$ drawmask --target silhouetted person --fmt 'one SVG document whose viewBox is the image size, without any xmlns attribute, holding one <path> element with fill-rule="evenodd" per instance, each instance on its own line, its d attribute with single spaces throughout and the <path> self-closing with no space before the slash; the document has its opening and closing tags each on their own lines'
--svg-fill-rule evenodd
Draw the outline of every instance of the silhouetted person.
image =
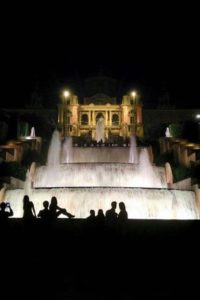
<svg viewBox="0 0 200 300">
<path fill-rule="evenodd" d="M 12 216 L 13 216 L 13 210 L 11 208 L 9 203 L 2 202 L 0 205 L 1 210 L 0 211 L 0 226 L 6 228 L 8 225 L 8 218 Z M 6 211 L 6 208 L 10 209 L 8 210 L 10 211 Z"/>
<path fill-rule="evenodd" d="M 33 236 L 29 234 L 35 227 L 36 214 L 33 202 L 31 201 L 30 200 L 28 195 L 25 195 L 23 199 L 23 219 L 24 229 L 27 234 L 28 232 L 28 234 L 27 238 L 31 238 Z"/>
<path fill-rule="evenodd" d="M 86 218 L 86 227 L 85 227 L 88 233 L 93 233 L 95 231 L 96 227 L 96 223 L 95 210 L 91 209 L 90 211 L 90 215 Z"/>
<path fill-rule="evenodd" d="M 52 221 L 57 219 L 59 215 L 63 214 L 64 215 L 71 219 L 72 218 L 76 217 L 75 216 L 68 212 L 67 211 L 66 209 L 62 208 L 59 207 L 57 203 L 57 199 L 54 195 L 51 199 L 50 207 L 49 211 L 50 209 L 50 217 Z"/>
<path fill-rule="evenodd" d="M 94 222 L 95 220 L 95 212 L 92 208 L 90 211 L 90 215 L 88 216 L 86 220 L 89 222 L 92 222 L 90 221 Z"/>
<path fill-rule="evenodd" d="M 128 228 L 127 224 L 128 220 L 128 216 L 124 202 L 120 202 L 119 205 L 119 209 L 120 211 L 118 215 L 118 226 L 119 226 L 118 228 L 120 233 L 122 237 L 126 235 Z"/>
<path fill-rule="evenodd" d="M 44 209 L 39 211 L 38 216 L 39 218 L 44 219 L 48 219 L 50 214 L 49 207 L 49 203 L 46 199 L 43 203 L 43 205 Z"/>
<path fill-rule="evenodd" d="M 116 201 L 113 201 L 111 204 L 111 209 L 106 211 L 105 222 L 106 220 L 106 225 L 108 225 L 110 227 L 115 227 L 117 223 L 118 214 L 117 214 L 115 210 L 116 210 L 117 205 Z"/>
<path fill-rule="evenodd" d="M 99 209 L 96 217 L 96 227 L 98 235 L 99 238 L 103 232 L 104 234 L 105 224 L 105 216 L 102 209 Z"/>
<path fill-rule="evenodd" d="M 96 217 L 96 221 L 98 228 L 100 228 L 104 226 L 105 224 L 105 217 L 102 209 L 99 209 Z"/>
<path fill-rule="evenodd" d="M 25 195 L 23 199 L 23 219 L 26 221 L 31 221 L 35 219 L 36 215 L 36 214 L 33 202 L 31 201 L 30 200 L 28 195 Z"/>
<path fill-rule="evenodd" d="M 50 216 L 49 203 L 46 199 L 43 203 L 43 205 L 44 209 L 39 211 L 38 216 L 40 218 L 41 218 L 43 224 L 48 224 L 50 221 Z"/>
<path fill-rule="evenodd" d="M 127 223 L 128 217 L 128 216 L 124 202 L 120 202 L 119 205 L 119 207 L 120 211 L 118 215 L 118 220 L 119 224 L 123 224 Z"/>
</svg>

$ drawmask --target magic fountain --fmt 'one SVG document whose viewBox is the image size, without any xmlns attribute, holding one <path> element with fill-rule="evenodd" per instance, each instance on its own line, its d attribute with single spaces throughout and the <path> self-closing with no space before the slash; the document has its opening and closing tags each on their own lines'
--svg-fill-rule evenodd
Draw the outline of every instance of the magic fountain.
<svg viewBox="0 0 200 300">
<path fill-rule="evenodd" d="M 109 209 L 112 201 L 121 202 L 125 203 L 129 218 L 136 219 L 199 219 L 199 212 L 194 191 L 182 190 L 168 189 L 166 178 L 165 168 L 157 167 L 152 164 L 149 157 L 149 153 L 146 148 L 140 148 L 136 147 L 135 137 L 131 138 L 130 147 L 73 147 L 71 138 L 68 136 L 62 144 L 60 139 L 60 135 L 58 131 L 54 131 L 48 153 L 47 165 L 34 168 L 34 163 L 28 173 L 24 189 L 6 190 L 4 197 L 4 201 L 9 202 L 15 213 L 14 217 L 21 217 L 23 212 L 22 209 L 22 200 L 24 195 L 28 194 L 35 207 L 37 213 L 42 207 L 43 200 L 50 200 L 53 195 L 57 197 L 59 206 L 64 207 L 78 218 L 84 218 L 88 216 L 91 208 L 97 212 L 100 207 L 104 212 Z"/>
</svg>

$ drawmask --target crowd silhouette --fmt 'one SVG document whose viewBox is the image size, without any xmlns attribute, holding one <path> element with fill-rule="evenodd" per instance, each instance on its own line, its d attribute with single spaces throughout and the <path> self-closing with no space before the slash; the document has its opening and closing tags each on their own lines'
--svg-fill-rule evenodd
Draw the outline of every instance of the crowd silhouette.
<svg viewBox="0 0 200 300">
<path fill-rule="evenodd" d="M 40 224 L 44 225 L 47 228 L 57 221 L 56 220 L 62 215 L 70 219 L 76 218 L 74 217 L 76 216 L 69 212 L 64 208 L 59 207 L 57 199 L 54 195 L 51 199 L 49 204 L 48 200 L 43 201 L 43 208 L 36 214 L 35 208 L 33 202 L 30 200 L 28 195 L 24 195 L 22 202 L 23 202 L 23 214 L 22 218 L 23 222 L 27 227 L 33 224 L 36 219 L 41 219 Z M 119 202 L 119 215 L 116 211 L 117 206 L 117 202 L 113 201 L 111 204 L 111 208 L 104 213 L 102 209 L 98 210 L 97 215 L 94 209 L 90 209 L 89 215 L 86 219 L 87 228 L 91 227 L 93 229 L 101 229 L 105 227 L 112 229 L 122 225 L 126 224 L 128 218 L 128 214 L 124 202 Z M 0 225 L 7 226 L 9 217 L 14 217 L 14 213 L 9 203 L 2 202 L 0 205 Z"/>
</svg>

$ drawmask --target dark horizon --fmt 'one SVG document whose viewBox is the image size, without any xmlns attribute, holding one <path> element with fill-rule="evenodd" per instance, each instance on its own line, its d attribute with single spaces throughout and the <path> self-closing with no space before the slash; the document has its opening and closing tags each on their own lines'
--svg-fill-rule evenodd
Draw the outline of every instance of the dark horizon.
<svg viewBox="0 0 200 300">
<path fill-rule="evenodd" d="M 155 107 L 159 99 L 164 93 L 169 93 L 170 103 L 178 108 L 199 108 L 198 74 L 199 66 L 199 48 L 197 38 L 197 20 L 192 13 L 193 19 L 187 22 L 185 16 L 191 14 L 187 6 L 185 12 L 165 7 L 153 12 L 149 10 L 139 10 L 132 17 L 132 10 L 127 7 L 120 7 L 119 13 L 111 13 L 102 6 L 92 12 L 80 15 L 67 14 L 63 19 L 61 8 L 54 7 L 52 12 L 48 14 L 46 10 L 42 12 L 42 6 L 31 15 L 14 14 L 12 26 L 6 25 L 3 39 L 4 61 L 3 77 L 5 82 L 2 91 L 1 107 L 22 107 L 29 101 L 32 93 L 37 90 L 44 100 L 44 106 L 56 107 L 59 97 L 60 90 L 66 86 L 74 89 L 76 93 L 83 81 L 92 74 L 98 74 L 99 70 L 103 70 L 107 74 L 119 81 L 121 93 L 125 93 L 130 89 L 138 89 L 145 107 L 151 106 Z"/>
<path fill-rule="evenodd" d="M 14 87 L 9 93 L 9 101 L 7 98 L 7 92 L 9 89 L 9 81 L 4 96 L 1 102 L 1 107 L 13 108 L 17 107 L 21 108 L 30 103 L 32 94 L 36 92 L 42 97 L 44 107 L 50 106 L 56 108 L 56 104 L 58 103 L 60 94 L 63 89 L 68 88 L 81 97 L 88 96 L 84 94 L 84 81 L 88 78 L 100 75 L 110 77 L 117 80 L 117 97 L 124 95 L 133 89 L 137 90 L 140 94 L 144 107 L 148 107 L 156 108 L 159 102 L 159 99 L 167 95 L 169 96 L 170 105 L 180 108 L 199 108 L 199 98 L 197 89 L 198 87 L 197 78 L 193 79 L 181 74 L 181 70 L 174 70 L 174 74 L 166 75 L 170 73 L 170 69 L 164 67 L 161 71 L 159 64 L 152 65 L 148 61 L 146 64 L 142 63 L 130 63 L 108 64 L 98 63 L 95 65 L 90 59 L 90 64 L 86 67 L 82 64 L 76 63 L 71 65 L 58 63 L 57 67 L 37 68 L 32 66 L 27 70 L 20 72 L 13 78 L 12 87 Z"/>
</svg>

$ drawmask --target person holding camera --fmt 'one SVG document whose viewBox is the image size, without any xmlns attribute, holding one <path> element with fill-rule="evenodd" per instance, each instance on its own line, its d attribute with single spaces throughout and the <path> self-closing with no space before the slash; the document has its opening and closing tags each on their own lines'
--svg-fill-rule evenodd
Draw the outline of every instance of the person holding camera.
<svg viewBox="0 0 200 300">
<path fill-rule="evenodd" d="M 5 226 L 5 224 L 6 226 L 8 222 L 8 218 L 12 216 L 13 216 L 13 212 L 12 208 L 11 208 L 9 203 L 2 202 L 0 205 L 0 224 Z M 8 208 L 8 211 L 5 209 Z"/>
</svg>

